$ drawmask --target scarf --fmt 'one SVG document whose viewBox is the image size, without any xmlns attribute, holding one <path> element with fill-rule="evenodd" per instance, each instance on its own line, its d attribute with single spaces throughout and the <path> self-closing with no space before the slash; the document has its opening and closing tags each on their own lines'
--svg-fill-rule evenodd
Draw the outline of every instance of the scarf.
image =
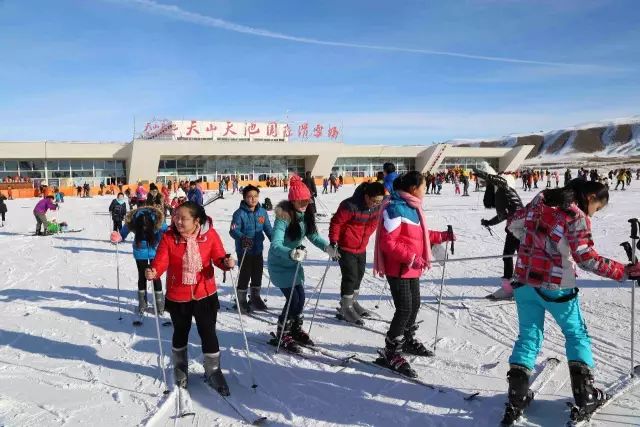
<svg viewBox="0 0 640 427">
<path fill-rule="evenodd" d="M 200 226 L 199 224 L 193 234 L 187 235 L 182 235 L 186 242 L 186 249 L 183 256 L 182 271 L 182 283 L 188 285 L 195 285 L 197 282 L 197 273 L 203 269 L 202 260 L 197 241 L 200 231 Z"/>
<path fill-rule="evenodd" d="M 425 216 L 422 207 L 422 199 L 421 199 L 403 191 L 397 191 L 397 193 L 407 204 L 418 212 L 420 223 L 424 236 L 424 243 L 422 257 L 426 262 L 426 269 L 430 269 L 432 255 L 429 234 Z M 374 273 L 383 278 L 386 274 L 384 266 L 384 254 L 381 249 L 380 240 L 382 233 L 380 232 L 384 224 L 384 212 L 388 206 L 391 199 L 387 199 L 383 204 L 380 211 L 376 236 L 374 254 L 374 262 L 373 269 Z"/>
</svg>

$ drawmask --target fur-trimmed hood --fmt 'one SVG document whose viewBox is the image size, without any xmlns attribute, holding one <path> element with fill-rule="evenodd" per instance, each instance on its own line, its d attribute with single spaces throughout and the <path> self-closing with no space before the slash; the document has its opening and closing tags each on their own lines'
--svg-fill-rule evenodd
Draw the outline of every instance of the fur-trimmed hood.
<svg viewBox="0 0 640 427">
<path fill-rule="evenodd" d="M 274 211 L 275 214 L 277 219 L 281 219 L 287 222 L 291 222 L 291 216 L 288 210 L 287 211 L 288 206 L 292 206 L 291 202 L 287 200 L 282 200 L 284 201 L 279 202 L 275 208 Z"/>
<path fill-rule="evenodd" d="M 163 212 L 155 206 L 145 206 L 129 211 L 125 217 L 125 223 L 131 231 L 135 232 L 135 225 L 134 220 L 137 216 L 142 215 L 150 215 L 154 223 L 154 232 L 160 231 L 165 221 L 165 217 Z"/>
</svg>

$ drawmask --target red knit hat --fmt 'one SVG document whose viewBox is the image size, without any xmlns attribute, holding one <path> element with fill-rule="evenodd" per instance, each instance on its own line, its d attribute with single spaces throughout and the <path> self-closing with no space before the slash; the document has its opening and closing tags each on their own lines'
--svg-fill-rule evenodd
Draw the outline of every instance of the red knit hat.
<svg viewBox="0 0 640 427">
<path fill-rule="evenodd" d="M 296 175 L 294 175 L 290 178 L 289 185 L 288 201 L 305 200 L 311 200 L 311 194 L 309 190 L 300 177 Z"/>
</svg>

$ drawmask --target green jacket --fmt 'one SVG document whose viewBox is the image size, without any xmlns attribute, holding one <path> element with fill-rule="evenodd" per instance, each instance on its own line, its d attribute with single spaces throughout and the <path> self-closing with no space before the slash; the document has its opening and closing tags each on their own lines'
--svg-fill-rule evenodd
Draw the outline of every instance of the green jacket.
<svg viewBox="0 0 640 427">
<path fill-rule="evenodd" d="M 316 232 L 312 234 L 307 234 L 304 219 L 304 214 L 297 212 L 295 220 L 300 223 L 303 238 L 295 240 L 289 240 L 286 236 L 286 230 L 291 221 L 289 214 L 279 205 L 275 208 L 276 218 L 272 230 L 271 243 L 268 254 L 268 269 L 271 280 L 274 285 L 279 288 L 288 288 L 292 287 L 297 264 L 295 261 L 290 258 L 290 252 L 301 244 L 305 236 L 313 245 L 324 251 L 328 245 L 328 241 L 324 239 Z M 302 264 L 299 269 L 296 284 L 304 284 L 304 272 Z"/>
</svg>

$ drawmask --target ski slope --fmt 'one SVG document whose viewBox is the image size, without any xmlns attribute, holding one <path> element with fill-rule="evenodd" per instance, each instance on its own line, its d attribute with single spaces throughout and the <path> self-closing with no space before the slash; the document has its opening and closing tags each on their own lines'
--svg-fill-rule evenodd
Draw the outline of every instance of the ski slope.
<svg viewBox="0 0 640 427">
<path fill-rule="evenodd" d="M 107 209 L 112 197 L 96 197 L 89 199 L 68 198 L 57 216 L 82 232 L 46 237 L 31 237 L 35 222 L 32 213 L 36 199 L 8 201 L 7 225 L 0 232 L 0 426 L 184 426 L 241 425 L 237 414 L 202 383 L 201 346 L 194 326 L 190 339 L 190 389 L 196 416 L 176 419 L 174 394 L 165 396 L 158 363 L 155 323 L 149 316 L 139 329 L 131 325 L 137 278 L 130 240 L 119 248 L 123 321 L 118 319 L 115 248 L 107 240 L 112 225 Z M 332 366 L 332 359 L 313 355 L 309 360 L 277 353 L 266 342 L 275 325 L 244 317 L 258 389 L 253 390 L 237 314 L 232 308 L 230 277 L 222 284 L 222 273 L 216 273 L 222 307 L 218 317 L 218 334 L 222 349 L 222 366 L 234 398 L 268 419 L 271 426 L 496 426 L 504 410 L 508 358 L 518 329 L 514 303 L 486 301 L 483 296 L 495 289 L 502 272 L 502 261 L 451 262 L 447 268 L 436 358 L 410 360 L 422 379 L 436 386 L 432 390 L 354 361 L 344 366 Z M 596 382 L 604 387 L 630 370 L 630 283 L 619 284 L 580 272 L 582 306 L 592 339 L 597 365 Z M 480 218 L 490 218 L 496 213 L 483 209 L 480 192 L 467 197 L 454 196 L 453 185 L 445 184 L 442 196 L 427 195 L 424 202 L 430 227 L 438 230 L 452 224 L 457 235 L 455 258 L 502 253 L 504 233 L 498 226 L 493 237 L 480 226 Z M 340 272 L 336 263 L 331 263 L 311 334 L 317 345 L 346 357 L 353 354 L 373 361 L 388 325 L 380 320 L 367 322 L 368 331 L 340 322 L 333 316 L 339 299 Z M 564 362 L 531 406 L 521 426 L 560 426 L 566 423 L 571 392 L 562 334 L 550 319 L 539 360 L 556 355 Z M 626 260 L 620 244 L 629 236 L 628 217 L 640 215 L 640 182 L 634 180 L 629 191 L 613 191 L 609 206 L 593 219 L 596 248 L 604 255 Z M 436 266 L 423 277 L 419 337 L 429 345 L 433 342 L 441 268 Z M 593 425 L 640 425 L 640 388 L 616 401 L 594 419 Z M 229 193 L 206 208 L 229 251 L 234 247 L 228 232 L 230 219 L 241 198 Z M 328 261 L 323 253 L 308 244 L 310 256 L 305 262 L 307 297 L 311 297 Z M 373 310 L 386 281 L 371 276 L 372 243 L 360 301 Z M 340 201 L 352 194 L 353 186 L 346 185 L 337 194 L 319 195 L 319 212 L 332 213 Z M 272 323 L 284 300 L 272 286 L 267 304 L 273 311 L 260 316 Z M 166 367 L 170 380 L 171 327 L 160 327 Z M 391 319 L 393 311 L 387 289 L 376 313 L 382 319 Z M 286 195 L 279 189 L 263 189 L 261 197 L 270 197 L 274 204 Z M 329 216 L 319 218 L 320 232 L 327 235 Z M 306 309 L 308 327 L 314 300 Z M 520 193 L 526 203 L 536 193 Z M 479 391 L 473 400 L 463 399 Z M 266 267 L 263 288 L 268 284 Z"/>
</svg>

